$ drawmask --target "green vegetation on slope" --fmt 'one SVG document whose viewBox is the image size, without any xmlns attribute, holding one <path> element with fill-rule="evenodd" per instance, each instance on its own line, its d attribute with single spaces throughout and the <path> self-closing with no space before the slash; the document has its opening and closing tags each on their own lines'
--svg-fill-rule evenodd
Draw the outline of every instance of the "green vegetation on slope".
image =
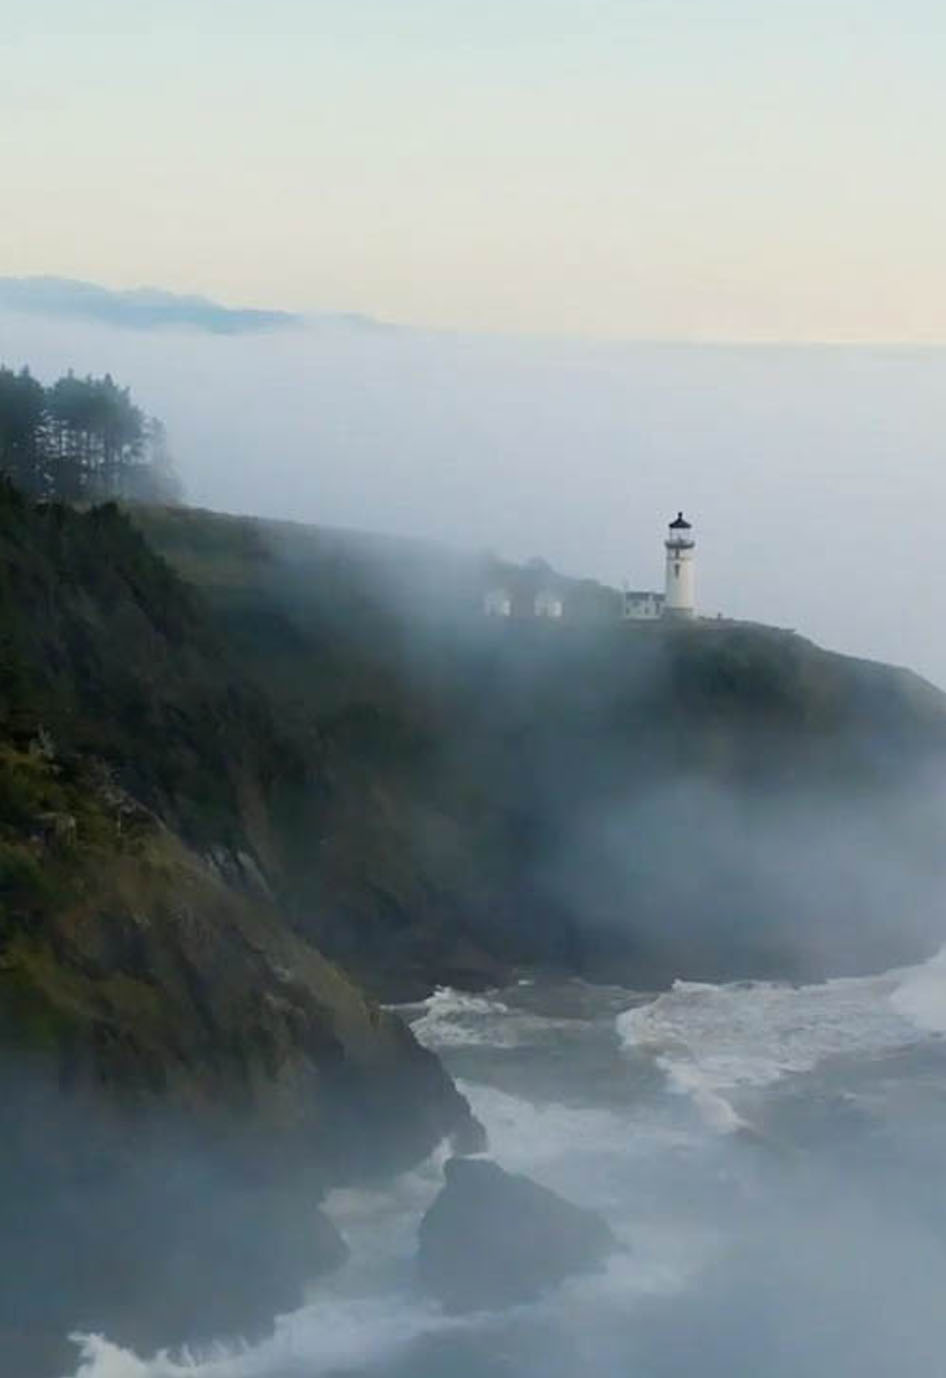
<svg viewBox="0 0 946 1378">
<path fill-rule="evenodd" d="M 284 753 L 265 705 L 239 682 L 227 660 L 225 645 L 193 592 L 155 555 L 114 505 L 79 513 L 59 505 L 34 507 L 8 489 L 0 491 L 0 728 L 17 742 L 26 742 L 42 727 L 58 748 L 103 759 L 116 771 L 121 785 L 197 845 L 240 843 L 251 816 L 250 800 L 283 762 Z"/>
<path fill-rule="evenodd" d="M 188 1032 L 188 1008 L 210 1026 L 215 993 L 242 959 L 223 953 L 202 972 L 198 953 L 186 960 L 204 991 L 174 982 L 167 966 L 145 996 L 138 967 L 153 943 L 185 949 L 197 930 L 208 945 L 242 933 L 267 968 L 308 966 L 325 1019 L 356 1065 L 364 1026 L 383 1031 L 387 1025 L 326 962 L 316 971 L 317 956 L 286 931 L 269 880 L 280 882 L 281 818 L 295 824 L 307 801 L 303 747 L 282 732 L 261 692 L 242 681 L 235 660 L 198 597 L 155 555 L 114 505 L 82 512 L 30 505 L 9 489 L 0 489 L 0 627 L 5 651 L 0 666 L 0 960 L 21 985 L 30 974 L 39 997 L 57 1004 L 40 954 L 58 949 L 57 966 L 72 973 L 58 993 L 80 1023 L 107 1016 L 124 1054 L 145 1039 L 148 1008 L 161 1014 L 149 1058 L 187 1061 L 185 1048 L 199 1046 L 197 1021 Z M 80 1011 L 77 991 L 100 957 L 102 978 Z M 241 999 L 255 1000 L 278 979 L 270 972 L 249 982 Z M 240 1025 L 219 1025 L 220 1045 L 235 1048 Z M 251 1026 L 257 1016 L 239 1005 L 226 1016 Z M 234 1086 L 212 1086 L 212 1067 L 204 1092 L 227 1096 Z M 137 994 L 143 998 L 137 1013 L 118 998 Z"/>
<path fill-rule="evenodd" d="M 296 1303 L 303 1280 L 338 1261 L 343 1246 L 315 1206 L 327 1185 L 405 1166 L 423 1156 L 447 1133 L 470 1130 L 469 1112 L 434 1058 L 285 923 L 265 875 L 280 876 L 278 820 L 304 794 L 304 760 L 277 727 L 264 696 L 244 683 L 200 598 L 156 556 L 117 508 L 38 507 L 0 487 L 0 1088 L 6 1115 L 0 1158 L 0 1272 L 15 1280 L 0 1303 L 0 1347 L 22 1375 L 64 1370 L 63 1337 L 77 1325 L 148 1347 L 242 1329 Z"/>
</svg>

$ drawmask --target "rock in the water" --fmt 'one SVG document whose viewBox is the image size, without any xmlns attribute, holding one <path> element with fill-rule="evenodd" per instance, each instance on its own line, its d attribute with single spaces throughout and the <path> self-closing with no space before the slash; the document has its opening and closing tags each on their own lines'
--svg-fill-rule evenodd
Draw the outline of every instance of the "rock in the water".
<svg viewBox="0 0 946 1378">
<path fill-rule="evenodd" d="M 597 1266 L 619 1246 L 606 1222 L 593 1211 L 576 1206 L 523 1176 L 508 1174 L 491 1160 L 452 1157 L 445 1166 L 446 1183 L 420 1225 L 418 1265 L 422 1281 L 450 1312 L 500 1308 L 532 1299 L 570 1275 Z"/>
</svg>

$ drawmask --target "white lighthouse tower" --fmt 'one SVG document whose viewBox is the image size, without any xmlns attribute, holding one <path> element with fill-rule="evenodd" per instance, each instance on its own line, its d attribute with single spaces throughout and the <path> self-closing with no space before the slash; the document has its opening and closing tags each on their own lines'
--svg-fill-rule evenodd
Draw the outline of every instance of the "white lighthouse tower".
<svg viewBox="0 0 946 1378">
<path fill-rule="evenodd" d="M 692 526 L 679 511 L 676 518 L 669 525 L 668 536 L 665 542 L 666 556 L 666 576 L 663 615 L 668 618 L 693 618 L 695 614 L 694 581 L 694 543 Z"/>
</svg>

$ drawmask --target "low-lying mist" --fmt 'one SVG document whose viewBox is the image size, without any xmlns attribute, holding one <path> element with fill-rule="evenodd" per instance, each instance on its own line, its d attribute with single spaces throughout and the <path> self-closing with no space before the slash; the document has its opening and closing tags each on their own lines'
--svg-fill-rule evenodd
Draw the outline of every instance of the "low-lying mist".
<svg viewBox="0 0 946 1378">
<path fill-rule="evenodd" d="M 441 983 L 487 985 L 517 965 L 543 964 L 599 979 L 654 987 L 675 979 L 804 978 L 872 971 L 929 956 L 946 938 L 942 908 L 944 799 L 939 775 L 946 743 L 946 699 L 912 675 L 828 653 L 788 633 L 724 623 L 675 628 L 635 627 L 599 615 L 555 625 L 483 617 L 479 594 L 489 569 L 440 549 L 272 525 L 261 527 L 186 515 L 151 520 L 145 532 L 187 571 L 194 564 L 248 675 L 264 689 L 313 771 L 312 802 L 290 866 L 299 924 L 385 999 L 402 999 Z"/>
<path fill-rule="evenodd" d="M 59 1065 L 45 1057 L 14 1052 L 5 1038 L 0 1074 L 6 1128 L 0 1152 L 2 1174 L 0 1264 L 5 1281 L 0 1308 L 0 1371 L 12 1378 L 51 1378 L 74 1368 L 76 1349 L 68 1340 L 73 1331 L 103 1332 L 150 1353 L 164 1346 L 207 1345 L 220 1336 L 265 1334 L 277 1313 L 300 1305 L 305 1281 L 344 1257 L 344 1244 L 317 1208 L 322 1192 L 318 1171 L 280 1154 L 279 1145 L 261 1135 L 249 1116 L 163 1104 L 159 1094 L 144 1104 L 137 1088 L 96 1087 L 62 1056 Z M 110 1032 L 104 1024 L 98 1038 L 106 1042 Z"/>
<path fill-rule="evenodd" d="M 225 337 L 169 330 L 146 332 L 7 313 L 0 317 L 0 359 L 48 377 L 63 370 L 111 372 L 167 424 L 191 502 L 219 509 L 427 537 L 474 549 L 490 548 L 518 558 L 540 555 L 567 571 L 640 587 L 661 587 L 663 524 L 681 505 L 698 521 L 698 592 L 702 609 L 794 628 L 839 649 L 905 664 L 946 683 L 946 656 L 929 630 L 938 624 L 943 569 L 937 519 L 945 498 L 942 459 L 946 424 L 946 354 L 938 349 L 614 344 L 444 335 L 333 319 L 269 333 Z"/>
<path fill-rule="evenodd" d="M 601 980 L 618 967 L 631 980 L 636 966 L 639 983 L 673 978 L 717 981 L 753 977 L 805 980 L 877 971 L 930 957 L 946 940 L 941 840 L 946 811 L 941 789 L 931 780 L 902 787 L 881 798 L 803 788 L 770 797 L 683 776 L 658 783 L 620 806 L 580 813 L 551 857 L 544 883 L 553 903 L 581 916 L 592 972 Z"/>
</svg>

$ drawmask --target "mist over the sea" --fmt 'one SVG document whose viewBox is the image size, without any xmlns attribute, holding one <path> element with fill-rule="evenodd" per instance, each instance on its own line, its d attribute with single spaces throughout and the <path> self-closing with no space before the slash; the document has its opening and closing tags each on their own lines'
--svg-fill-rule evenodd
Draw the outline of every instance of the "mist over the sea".
<svg viewBox="0 0 946 1378">
<path fill-rule="evenodd" d="M 937 1375 L 945 1332 L 939 1302 L 946 1279 L 938 1169 L 946 1130 L 941 1093 L 946 989 L 942 954 L 921 967 L 806 987 L 747 982 L 720 986 L 683 983 L 651 1000 L 614 987 L 531 982 L 477 996 L 442 989 L 408 1014 L 420 1039 L 442 1056 L 488 1131 L 495 1160 L 606 1216 L 623 1246 L 601 1271 L 577 1277 L 528 1306 L 445 1316 L 417 1289 L 414 1260 L 418 1218 L 441 1186 L 441 1154 L 393 1182 L 332 1193 L 326 1205 L 351 1245 L 351 1259 L 339 1275 L 313 1289 L 309 1305 L 277 1322 L 274 1333 L 257 1345 L 225 1344 L 188 1356 L 140 1356 L 102 1337 L 80 1337 L 83 1357 L 74 1378 L 455 1378 L 611 1378 L 625 1373 L 656 1378 L 880 1378 Z"/>
<path fill-rule="evenodd" d="M 660 588 L 663 524 L 681 506 L 696 520 L 700 610 L 787 626 L 839 650 L 909 665 L 941 684 L 946 683 L 946 648 L 936 636 L 946 564 L 940 531 L 946 488 L 946 351 L 937 348 L 622 344 L 425 333 L 335 317 L 263 332 L 224 335 L 172 329 L 143 330 L 9 312 L 0 315 L 0 361 L 50 379 L 61 371 L 113 372 L 147 410 L 165 420 L 191 503 L 232 511 L 414 535 L 520 558 L 541 555 L 566 572 Z"/>
</svg>

